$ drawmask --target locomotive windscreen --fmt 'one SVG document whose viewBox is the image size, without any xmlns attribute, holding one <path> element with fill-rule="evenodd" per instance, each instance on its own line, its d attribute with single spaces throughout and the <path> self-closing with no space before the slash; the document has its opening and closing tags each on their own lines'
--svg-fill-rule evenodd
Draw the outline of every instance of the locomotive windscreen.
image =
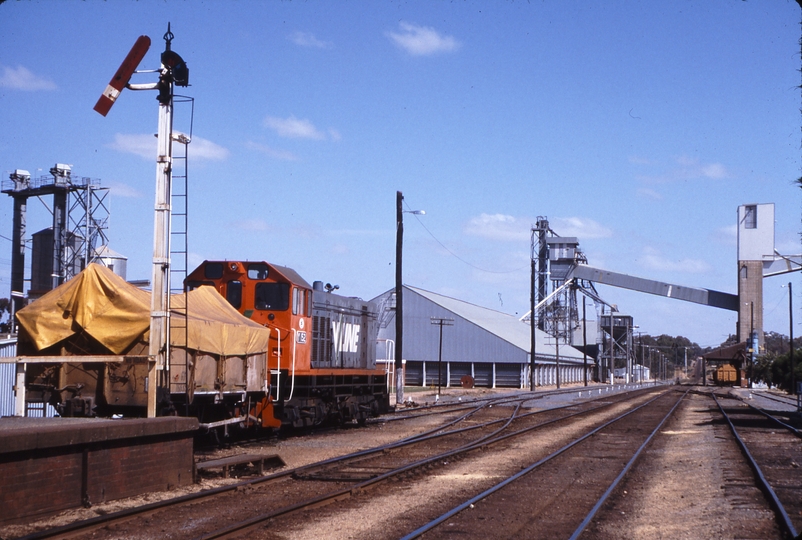
<svg viewBox="0 0 802 540">
<path fill-rule="evenodd" d="M 255 293 L 255 308 L 261 310 L 265 310 L 284 311 L 288 309 L 289 305 L 289 295 L 290 285 L 286 283 L 273 283 L 267 282 L 265 283 L 257 283 Z"/>
</svg>

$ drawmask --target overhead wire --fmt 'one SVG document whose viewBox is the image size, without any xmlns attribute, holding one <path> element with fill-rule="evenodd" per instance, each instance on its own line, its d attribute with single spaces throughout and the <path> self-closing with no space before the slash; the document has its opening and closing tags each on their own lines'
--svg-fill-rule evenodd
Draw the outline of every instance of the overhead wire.
<svg viewBox="0 0 802 540">
<path fill-rule="evenodd" d="M 445 250 L 451 255 L 466 265 L 479 271 L 495 274 L 509 274 L 518 272 L 530 266 L 529 262 L 525 265 L 515 269 L 506 271 L 490 270 L 479 267 L 464 259 L 455 253 L 436 237 L 425 225 L 418 215 L 411 208 L 404 198 L 404 203 L 408 209 L 408 213 L 412 214 L 427 233 Z"/>
</svg>

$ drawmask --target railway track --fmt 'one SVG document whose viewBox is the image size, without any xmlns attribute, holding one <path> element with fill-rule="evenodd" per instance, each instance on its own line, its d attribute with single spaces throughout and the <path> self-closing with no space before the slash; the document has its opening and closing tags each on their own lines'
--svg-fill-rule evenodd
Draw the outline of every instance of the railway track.
<svg viewBox="0 0 802 540">
<path fill-rule="evenodd" d="M 754 391 L 750 393 L 750 401 L 757 401 L 756 406 L 763 409 L 768 409 L 770 404 L 772 409 L 787 412 L 795 412 L 797 409 L 797 397 L 792 395 L 787 395 L 764 391 Z M 744 400 L 745 404 L 749 402 Z"/>
<path fill-rule="evenodd" d="M 671 400 L 670 396 L 661 396 L 591 431 L 499 483 L 443 513 L 401 538 L 449 538 L 462 535 L 501 538 L 617 538 L 637 535 L 638 527 L 621 516 L 626 514 L 620 501 L 627 497 L 627 491 L 619 486 L 642 454 L 675 412 L 685 394 L 667 410 Z M 799 430 L 780 419 L 731 397 L 708 394 L 746 459 L 738 459 L 738 465 L 748 464 L 754 475 L 754 483 L 736 465 L 725 471 L 725 483 L 719 488 L 727 491 L 732 529 L 738 537 L 798 538 L 802 524 L 802 483 L 798 469 L 802 463 L 802 447 Z M 646 536 L 673 537 L 664 516 L 664 523 L 652 523 L 652 529 Z M 609 467 L 592 467 L 594 473 L 592 479 L 582 473 L 587 470 L 587 461 L 600 457 Z M 586 533 L 588 526 L 601 514 L 601 525 Z M 766 497 L 761 501 L 754 501 L 755 485 Z M 607 503 L 614 493 L 618 499 L 618 504 Z M 697 530 L 698 537 L 709 537 L 713 535 Z M 569 487 L 580 482 L 584 483 L 579 490 Z M 526 500 L 523 507 L 512 502 Z M 769 505 L 774 512 L 763 511 Z M 644 482 L 643 478 L 631 483 Z"/>
<path fill-rule="evenodd" d="M 265 522 L 275 522 L 278 517 L 302 512 L 306 509 L 357 495 L 369 488 L 392 480 L 421 474 L 464 458 L 466 454 L 496 445 L 547 426 L 567 424 L 596 415 L 627 402 L 653 390 L 642 390 L 618 396 L 605 396 L 596 400 L 555 409 L 531 411 L 521 407 L 532 395 L 505 398 L 502 406 L 495 400 L 473 406 L 455 419 L 432 430 L 386 445 L 226 487 L 108 515 L 63 527 L 30 535 L 25 538 L 82 537 L 90 534 L 94 538 L 126 536 L 128 532 L 146 530 L 156 524 L 161 532 L 171 531 L 166 536 L 177 538 L 217 538 L 234 536 L 259 528 Z M 267 508 L 276 509 L 270 512 L 259 511 Z M 247 519 L 236 519 L 249 513 Z"/>
<path fill-rule="evenodd" d="M 736 440 L 753 472 L 759 487 L 763 491 L 777 515 L 777 519 L 784 533 L 791 538 L 796 538 L 802 531 L 802 486 L 799 481 L 799 470 L 802 465 L 802 432 L 785 421 L 762 410 L 729 397 L 719 397 L 710 393 Z"/>
<path fill-rule="evenodd" d="M 471 534 L 479 537 L 532 538 L 578 538 L 646 446 L 678 406 L 684 395 L 673 392 L 661 394 L 576 437 L 565 445 L 473 497 L 431 520 L 402 538 L 407 540 Z M 496 514 L 508 500 L 529 500 L 528 511 L 511 513 L 509 517 Z M 610 466 L 597 467 L 592 479 L 593 487 L 587 485 L 592 480 L 586 475 L 588 459 L 610 462 Z M 584 477 L 586 485 L 580 490 L 565 490 L 567 478 L 579 479 Z M 573 529 L 573 535 L 565 535 Z"/>
</svg>

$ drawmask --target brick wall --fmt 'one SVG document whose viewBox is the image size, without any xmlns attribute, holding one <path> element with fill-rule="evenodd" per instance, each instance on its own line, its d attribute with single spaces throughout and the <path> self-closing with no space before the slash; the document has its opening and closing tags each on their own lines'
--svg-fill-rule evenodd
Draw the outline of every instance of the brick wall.
<svg viewBox="0 0 802 540">
<path fill-rule="evenodd" d="M 142 435 L 137 437 L 115 438 L 71 443 L 62 445 L 23 449 L 0 453 L 0 523 L 12 523 L 52 514 L 67 509 L 81 506 L 86 501 L 93 504 L 154 491 L 161 491 L 192 483 L 193 463 L 193 430 Z"/>
</svg>

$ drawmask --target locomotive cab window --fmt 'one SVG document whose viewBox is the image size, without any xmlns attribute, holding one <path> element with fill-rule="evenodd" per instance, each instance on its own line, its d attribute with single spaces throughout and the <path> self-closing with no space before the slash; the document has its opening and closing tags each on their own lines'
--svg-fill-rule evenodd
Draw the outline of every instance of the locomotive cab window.
<svg viewBox="0 0 802 540">
<path fill-rule="evenodd" d="M 236 309 L 240 308 L 242 304 L 242 282 L 232 280 L 227 283 L 226 288 L 226 298 L 231 305 Z"/>
<path fill-rule="evenodd" d="M 247 275 L 249 279 L 254 280 L 262 280 L 267 279 L 268 275 L 268 268 L 266 264 L 262 263 L 255 264 L 249 264 L 247 268 Z"/>
<path fill-rule="evenodd" d="M 204 277 L 207 279 L 218 279 L 222 278 L 223 274 L 223 263 L 210 263 L 205 266 L 204 271 Z"/>
<path fill-rule="evenodd" d="M 286 283 L 257 283 L 255 290 L 255 308 L 261 310 L 268 310 L 283 311 L 289 309 L 289 298 L 290 286 Z"/>
<path fill-rule="evenodd" d="M 299 288 L 295 287 L 293 288 L 292 311 L 293 315 L 298 315 L 300 311 L 301 307 L 301 300 L 300 300 L 302 292 Z"/>
</svg>

